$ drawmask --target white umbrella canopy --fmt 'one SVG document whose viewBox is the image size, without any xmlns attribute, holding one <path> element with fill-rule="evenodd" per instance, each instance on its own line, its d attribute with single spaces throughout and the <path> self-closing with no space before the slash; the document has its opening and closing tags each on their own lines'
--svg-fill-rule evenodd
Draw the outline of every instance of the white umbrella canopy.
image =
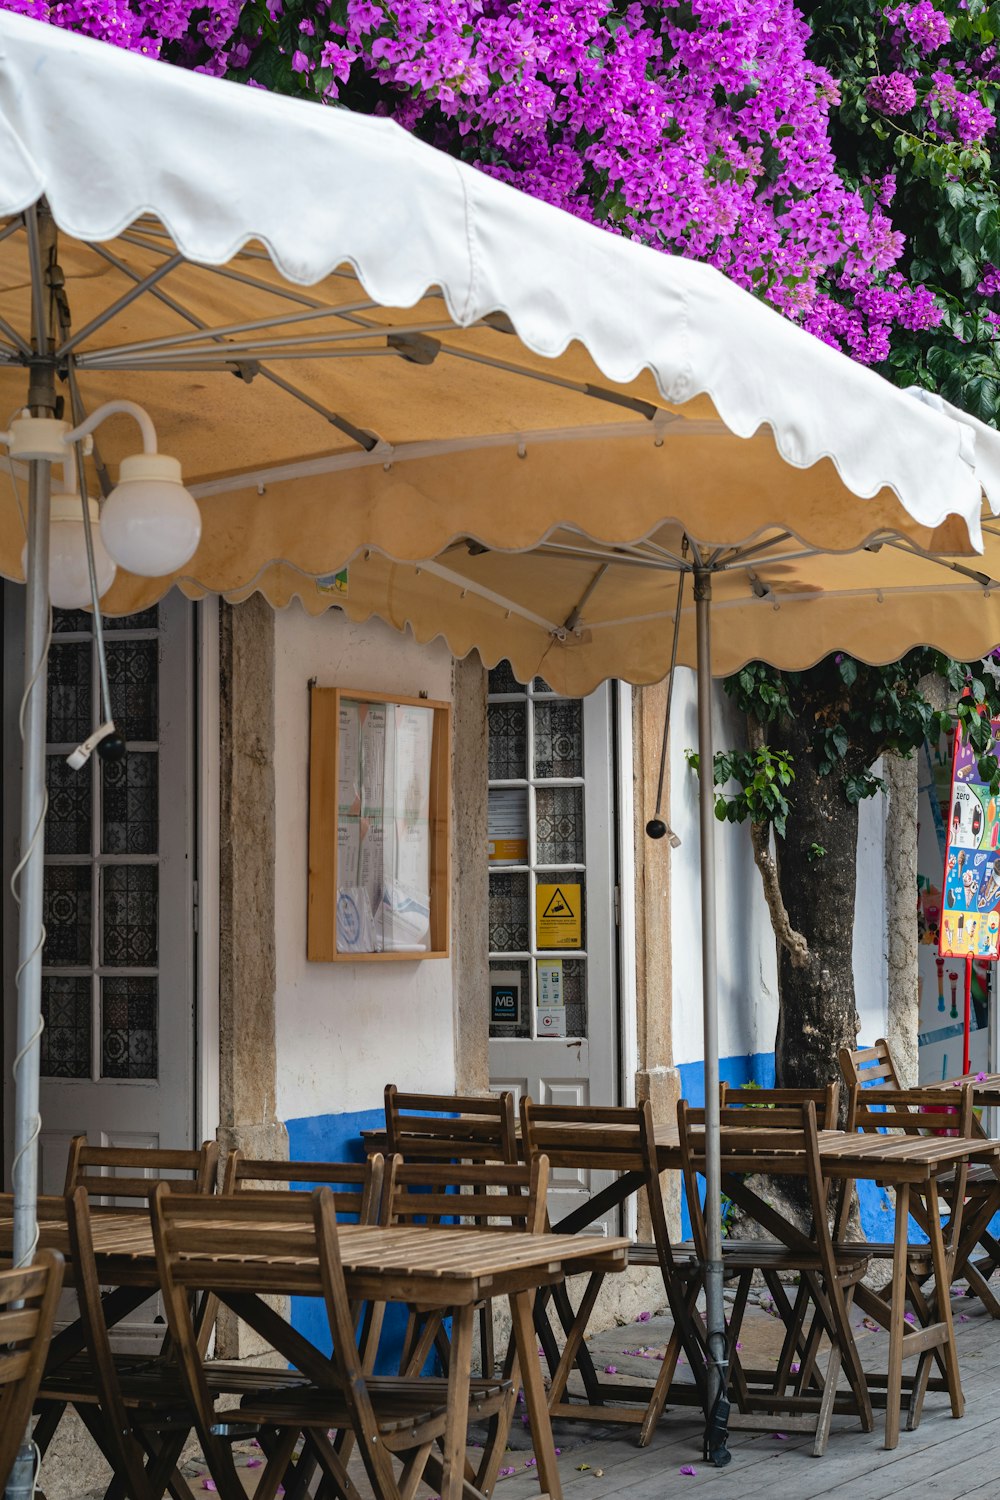
<svg viewBox="0 0 1000 1500">
<path fill-rule="evenodd" d="M 0 360 L 0 420 L 24 403 L 32 324 L 27 237 L 17 216 L 45 196 L 57 225 L 69 336 L 55 336 L 58 374 L 73 374 L 87 410 L 113 395 L 141 402 L 156 422 L 161 450 L 179 457 L 204 515 L 203 542 L 179 582 L 228 593 L 282 561 L 313 575 L 333 570 L 366 544 L 415 561 L 468 534 L 491 546 L 529 547 L 565 521 L 605 543 L 636 542 L 670 519 L 705 546 L 741 544 L 771 523 L 824 550 L 846 550 L 887 529 L 944 551 L 977 545 L 982 488 L 1000 505 L 1000 450 L 979 424 L 927 409 L 798 329 L 708 267 L 657 253 L 582 223 L 443 156 L 388 123 L 272 96 L 175 70 L 6 13 L 0 20 Z M 0 503 L 0 572 L 17 578 L 24 528 L 9 494 Z M 149 600 L 156 586 L 121 577 L 105 606 L 113 613 Z M 135 445 L 125 422 L 101 429 L 101 454 L 112 464 Z"/>
<path fill-rule="evenodd" d="M 193 596 L 211 589 L 237 599 L 256 585 L 279 604 L 348 563 L 348 609 L 387 612 L 385 577 L 415 597 L 402 611 L 424 633 L 444 627 L 458 649 L 477 632 L 415 620 L 426 590 L 414 563 L 493 577 L 494 552 L 544 548 L 533 558 L 515 557 L 493 602 L 519 627 L 527 605 L 510 609 L 511 570 L 538 590 L 537 562 L 562 569 L 536 622 L 561 646 L 595 637 L 622 559 L 592 553 L 617 548 L 696 572 L 701 755 L 711 760 L 709 579 L 752 567 L 777 548 L 786 567 L 892 535 L 913 546 L 966 555 L 980 550 L 982 497 L 1000 508 L 1000 453 L 995 434 L 945 408 L 932 411 L 803 333 L 709 268 L 658 254 L 581 223 L 432 151 L 386 121 L 363 119 L 184 73 L 9 14 L 0 14 L 0 419 L 26 405 L 50 413 L 59 389 L 76 420 L 110 398 L 141 402 L 156 424 L 160 450 L 179 459 L 203 514 L 202 544 L 181 573 L 153 581 L 120 573 L 103 606 L 115 614 L 143 607 L 176 582 Z M 0 499 L 0 574 L 20 578 L 25 476 L 30 490 L 20 953 L 14 1250 L 29 1251 L 33 1235 L 37 1109 L 49 462 L 31 459 Z M 489 648 L 526 664 L 535 652 L 552 682 L 574 692 L 610 673 L 644 681 L 662 672 L 667 658 L 648 643 L 668 618 L 658 602 L 637 593 L 634 614 L 578 674 L 550 675 L 545 649 L 510 638 Z M 702 794 L 706 1096 L 710 1142 L 718 1105 L 711 785 Z M 723 1366 L 718 1154 L 710 1149 L 709 1342 L 716 1367 Z M 124 421 L 100 429 L 97 480 L 136 444 Z M 409 573 L 376 575 L 380 553 L 411 565 Z"/>
</svg>

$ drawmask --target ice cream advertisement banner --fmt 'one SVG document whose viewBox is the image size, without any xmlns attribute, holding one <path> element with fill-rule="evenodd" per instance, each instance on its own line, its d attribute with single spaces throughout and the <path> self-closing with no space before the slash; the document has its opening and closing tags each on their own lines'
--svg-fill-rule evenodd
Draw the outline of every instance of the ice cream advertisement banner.
<svg viewBox="0 0 1000 1500">
<path fill-rule="evenodd" d="M 974 756 L 961 744 L 956 767 L 954 731 L 925 744 L 918 753 L 918 898 L 919 1078 L 922 1083 L 940 1082 L 965 1071 L 966 1046 L 971 1071 L 990 1069 L 990 999 L 996 946 L 990 946 L 990 913 L 995 917 L 998 908 L 992 901 L 981 909 L 979 899 L 990 891 L 991 876 L 1000 877 L 1000 852 L 991 848 L 992 828 L 1000 817 L 1000 804 L 990 811 L 992 796 L 977 777 Z M 964 774 L 956 781 L 963 793 L 978 789 L 979 820 L 965 795 L 959 800 L 966 805 L 958 822 L 970 844 L 952 841 L 952 774 L 959 766 Z M 969 977 L 969 1027 L 965 1029 L 966 978 Z M 976 952 L 971 967 L 966 963 L 974 940 Z M 967 866 L 973 877 L 966 886 Z M 964 857 L 959 875 L 959 854 Z M 978 839 L 972 827 L 979 825 Z"/>
<path fill-rule="evenodd" d="M 950 809 L 948 822 L 939 946 L 941 958 L 974 958 L 997 960 L 1000 941 L 1000 809 L 997 798 L 979 776 L 974 752 L 956 731 Z M 1000 733 L 1000 720 L 993 724 L 994 738 Z"/>
</svg>

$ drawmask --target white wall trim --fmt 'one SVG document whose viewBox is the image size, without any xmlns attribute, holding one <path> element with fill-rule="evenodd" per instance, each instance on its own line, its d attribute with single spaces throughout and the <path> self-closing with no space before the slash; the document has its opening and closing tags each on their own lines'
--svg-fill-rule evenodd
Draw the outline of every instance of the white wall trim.
<svg viewBox="0 0 1000 1500">
<path fill-rule="evenodd" d="M 215 1139 L 220 1121 L 219 992 L 219 884 L 220 756 L 219 611 L 218 599 L 212 595 L 195 606 L 197 613 L 196 707 L 197 740 L 196 767 L 198 817 L 196 833 L 198 865 L 199 923 L 197 958 L 196 1116 L 197 1140 Z"/>
</svg>

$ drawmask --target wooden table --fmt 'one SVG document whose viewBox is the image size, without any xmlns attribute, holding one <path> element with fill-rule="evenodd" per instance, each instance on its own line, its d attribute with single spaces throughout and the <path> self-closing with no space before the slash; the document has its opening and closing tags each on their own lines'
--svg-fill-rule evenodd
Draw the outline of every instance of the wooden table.
<svg viewBox="0 0 1000 1500">
<path fill-rule="evenodd" d="M 511 1231 L 418 1226 L 378 1227 L 344 1224 L 337 1228 L 348 1293 L 359 1300 L 398 1301 L 448 1309 L 459 1326 L 455 1336 L 470 1339 L 475 1304 L 486 1297 L 509 1297 L 526 1408 L 536 1454 L 540 1487 L 555 1500 L 562 1500 L 550 1422 L 532 1323 L 532 1296 L 539 1287 L 559 1282 L 575 1260 L 592 1263 L 603 1258 L 609 1272 L 625 1268 L 628 1241 L 581 1235 L 570 1239 Z M 247 1233 L 240 1254 L 216 1258 L 209 1288 L 305 1375 L 321 1381 L 329 1379 L 329 1360 L 263 1300 L 265 1295 L 323 1296 L 317 1258 L 254 1253 L 253 1235 L 300 1231 L 301 1225 L 282 1220 L 278 1212 Z M 101 1285 L 152 1291 L 158 1284 L 151 1226 L 145 1210 L 97 1212 L 92 1223 L 95 1254 Z M 457 1373 L 449 1385 L 449 1434 L 445 1452 L 464 1456 L 468 1411 L 468 1387 Z M 67 1230 L 53 1218 L 40 1217 L 40 1245 L 69 1253 Z M 441 1500 L 469 1500 L 461 1464 L 450 1464 L 444 1475 Z M 9 1252 L 12 1240 L 12 1218 L 0 1216 L 0 1253 Z M 212 1199 L 205 1203 L 205 1224 L 212 1223 Z"/>
<path fill-rule="evenodd" d="M 951 1316 L 950 1291 L 958 1245 L 945 1246 L 938 1203 L 937 1178 L 967 1161 L 1000 1162 L 1000 1141 L 850 1133 L 828 1130 L 819 1132 L 820 1159 L 824 1175 L 844 1181 L 869 1180 L 896 1190 L 893 1269 L 890 1299 L 865 1296 L 866 1307 L 882 1320 L 890 1333 L 887 1385 L 886 1448 L 898 1444 L 903 1360 L 940 1349 L 954 1416 L 960 1416 L 964 1407 Z M 552 1166 L 610 1168 L 624 1173 L 617 1183 L 556 1227 L 566 1233 L 628 1194 L 641 1180 L 641 1161 L 630 1154 L 626 1133 L 607 1126 L 549 1124 L 545 1131 L 545 1149 Z M 936 1297 L 933 1320 L 911 1332 L 906 1322 L 908 1216 L 913 1199 L 918 1201 L 928 1234 Z M 748 1127 L 740 1132 L 747 1145 L 746 1158 L 739 1163 L 740 1173 L 794 1174 L 805 1166 L 794 1152 L 775 1153 L 768 1143 L 769 1130 Z M 800 1232 L 744 1186 L 739 1177 L 728 1177 L 724 1185 L 728 1195 L 745 1206 L 770 1233 L 792 1247 L 808 1242 Z M 677 1126 L 661 1123 L 655 1130 L 657 1165 L 661 1172 L 681 1167 Z M 930 1366 L 923 1360 L 911 1410 L 917 1417 Z"/>
</svg>

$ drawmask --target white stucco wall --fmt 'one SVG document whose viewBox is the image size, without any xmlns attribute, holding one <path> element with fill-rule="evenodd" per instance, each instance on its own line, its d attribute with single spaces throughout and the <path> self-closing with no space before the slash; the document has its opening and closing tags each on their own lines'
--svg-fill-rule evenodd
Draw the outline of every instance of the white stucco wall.
<svg viewBox="0 0 1000 1500">
<path fill-rule="evenodd" d="M 376 622 L 357 627 L 336 610 L 312 619 L 296 603 L 276 615 L 276 734 L 275 738 L 277 991 L 276 1016 L 278 1115 L 282 1119 L 380 1109 L 385 1083 L 394 1081 L 402 1089 L 446 1092 L 454 1089 L 453 995 L 450 960 L 430 960 L 374 964 L 311 963 L 306 955 L 309 705 L 308 682 L 414 696 L 423 689 L 432 699 L 452 699 L 452 658 L 440 643 L 424 647 Z"/>
<path fill-rule="evenodd" d="M 773 1052 L 777 1015 L 777 970 L 774 938 L 746 827 L 719 823 L 715 825 L 719 950 L 720 1057 L 725 1058 Z M 674 1059 L 680 1065 L 702 1059 L 700 920 L 700 847 L 696 777 L 687 764 L 684 751 L 697 746 L 695 676 L 689 669 L 678 669 L 670 742 L 671 824 L 683 842 L 671 855 Z M 854 965 L 858 1006 L 865 1038 L 884 1034 L 887 998 L 884 892 L 884 798 L 879 795 L 863 804 L 860 811 Z M 717 750 L 743 743 L 742 722 L 719 684 L 715 688 L 714 731 Z"/>
</svg>

